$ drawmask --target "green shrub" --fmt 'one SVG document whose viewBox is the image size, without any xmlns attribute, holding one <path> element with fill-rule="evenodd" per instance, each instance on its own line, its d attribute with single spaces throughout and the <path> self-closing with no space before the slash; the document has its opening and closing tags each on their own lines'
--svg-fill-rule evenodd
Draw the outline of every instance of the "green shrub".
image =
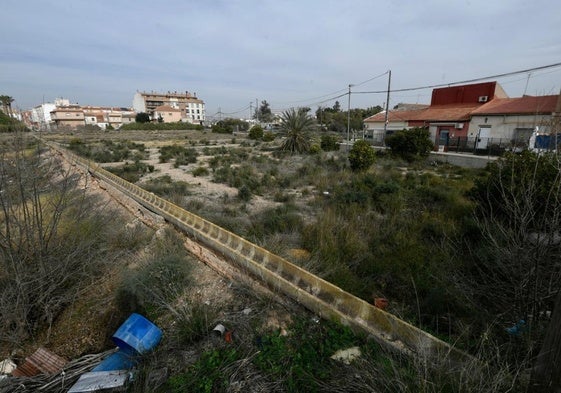
<svg viewBox="0 0 561 393">
<path fill-rule="evenodd" d="M 132 183 L 135 183 L 140 180 L 140 177 L 145 174 L 154 171 L 154 166 L 150 165 L 137 161 L 133 163 L 124 162 L 125 164 L 121 166 L 115 167 L 111 167 L 105 168 L 110 172 L 111 172 L 124 179 Z"/>
<path fill-rule="evenodd" d="M 327 322 L 316 323 L 309 320 L 298 320 L 289 327 L 290 335 L 286 336 L 281 336 L 278 331 L 260 338 L 260 351 L 255 355 L 254 363 L 262 371 L 272 375 L 276 379 L 283 381 L 284 391 L 293 392 L 317 392 L 322 391 L 319 386 L 318 381 L 323 380 L 335 374 L 338 367 L 330 358 L 338 349 L 346 349 L 361 343 L 349 328 L 335 323 Z"/>
<path fill-rule="evenodd" d="M 136 122 L 134 123 L 125 124 L 120 127 L 120 130 L 200 130 L 204 130 L 204 126 L 185 122 L 159 123 L 153 123 L 151 122 L 141 123 Z"/>
<path fill-rule="evenodd" d="M 192 171 L 193 176 L 197 177 L 200 176 L 207 176 L 209 173 L 208 169 L 205 167 L 199 166 Z"/>
<path fill-rule="evenodd" d="M 173 145 L 164 146 L 159 149 L 160 153 L 160 157 L 159 160 L 161 163 L 165 163 L 172 159 L 175 159 L 174 166 L 176 168 L 182 165 L 187 165 L 191 163 L 196 163 L 197 161 L 198 152 L 193 148 L 186 148 L 175 144 Z"/>
<path fill-rule="evenodd" d="M 150 180 L 142 184 L 143 188 L 159 196 L 169 199 L 174 195 L 183 195 L 181 196 L 189 195 L 189 183 L 182 181 L 173 181 L 169 175 L 165 175 Z"/>
<path fill-rule="evenodd" d="M 312 143 L 314 144 L 311 144 L 309 151 L 310 154 L 318 154 L 322 151 L 321 146 L 316 143 Z"/>
<path fill-rule="evenodd" d="M 262 139 L 265 142 L 269 142 L 273 141 L 276 137 L 276 136 L 273 132 L 269 131 L 265 131 L 267 132 L 264 132 Z"/>
<path fill-rule="evenodd" d="M 340 147 L 340 144 L 337 137 L 338 136 L 325 134 L 321 136 L 321 139 L 320 146 L 323 151 L 338 151 Z"/>
<path fill-rule="evenodd" d="M 385 138 L 386 145 L 390 148 L 393 155 L 404 159 L 410 162 L 428 157 L 434 146 L 433 142 L 431 141 L 429 132 L 427 128 L 418 127 L 408 130 L 401 130 Z"/>
<path fill-rule="evenodd" d="M 350 166 L 353 171 L 364 171 L 371 167 L 374 163 L 376 159 L 375 151 L 366 140 L 357 140 L 353 145 L 353 146 L 349 152 L 349 158 Z"/>
<path fill-rule="evenodd" d="M 240 353 L 234 349 L 216 349 L 204 353 L 199 360 L 188 368 L 186 372 L 172 377 L 167 382 L 165 386 L 166 391 L 172 393 L 195 392 L 208 393 L 228 391 L 229 382 L 228 377 L 224 372 L 227 367 L 236 361 L 240 359 Z"/>
<path fill-rule="evenodd" d="M 250 201 L 252 197 L 252 193 L 250 189 L 247 185 L 246 186 L 245 184 L 241 186 L 238 191 L 238 197 L 241 201 L 248 202 Z"/>
<path fill-rule="evenodd" d="M 249 139 L 258 140 L 263 138 L 264 134 L 263 128 L 259 125 L 255 125 L 249 130 L 249 134 L 248 135 Z"/>
</svg>

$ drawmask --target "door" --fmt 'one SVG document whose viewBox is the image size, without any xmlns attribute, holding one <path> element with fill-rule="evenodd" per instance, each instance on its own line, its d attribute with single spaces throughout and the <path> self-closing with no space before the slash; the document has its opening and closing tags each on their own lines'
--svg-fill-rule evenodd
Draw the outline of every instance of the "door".
<svg viewBox="0 0 561 393">
<path fill-rule="evenodd" d="M 441 151 L 446 151 L 449 143 L 449 133 L 450 135 L 449 129 L 440 129 L 439 132 L 438 150 Z"/>
<path fill-rule="evenodd" d="M 490 136 L 490 133 L 491 127 L 480 127 L 478 133 L 476 141 L 476 146 L 475 144 L 476 149 L 483 150 L 487 149 Z"/>
</svg>

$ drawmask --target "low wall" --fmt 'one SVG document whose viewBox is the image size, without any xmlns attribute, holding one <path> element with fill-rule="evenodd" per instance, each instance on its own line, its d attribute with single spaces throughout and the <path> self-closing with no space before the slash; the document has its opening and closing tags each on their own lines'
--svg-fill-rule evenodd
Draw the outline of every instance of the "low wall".
<svg viewBox="0 0 561 393">
<path fill-rule="evenodd" d="M 436 161 L 450 164 L 467 168 L 484 168 L 487 164 L 487 163 L 495 161 L 498 158 L 494 156 L 481 156 L 470 154 L 453 153 L 443 152 L 431 152 L 428 160 Z"/>
</svg>

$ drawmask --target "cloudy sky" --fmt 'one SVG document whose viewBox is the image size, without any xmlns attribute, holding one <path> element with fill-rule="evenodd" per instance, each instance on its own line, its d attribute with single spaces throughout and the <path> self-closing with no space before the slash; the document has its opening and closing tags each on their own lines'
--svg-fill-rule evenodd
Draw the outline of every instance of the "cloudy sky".
<svg viewBox="0 0 561 393">
<path fill-rule="evenodd" d="M 454 82 L 532 68 L 561 62 L 561 14 L 556 0 L 408 0 L 396 1 L 352 0 L 263 0 L 259 1 L 191 0 L 134 1 L 116 0 L 3 0 L 0 15 L 0 93 L 15 97 L 17 108 L 26 109 L 61 96 L 84 105 L 131 106 L 135 91 L 191 91 L 206 102 L 208 116 L 220 111 L 241 117 L 249 112 L 249 102 L 267 100 L 275 112 L 295 106 L 332 106 L 337 95 L 345 93 L 352 83 L 351 106 L 356 107 L 382 105 L 387 97 L 379 93 L 358 93 L 384 90 L 387 86 L 387 71 L 392 70 L 392 90 Z M 497 79 L 510 96 L 557 94 L 561 86 L 561 66 Z M 399 102 L 425 103 L 430 100 L 430 89 L 391 93 L 391 106 Z M 343 108 L 347 106 L 347 96 L 339 97 Z"/>
</svg>

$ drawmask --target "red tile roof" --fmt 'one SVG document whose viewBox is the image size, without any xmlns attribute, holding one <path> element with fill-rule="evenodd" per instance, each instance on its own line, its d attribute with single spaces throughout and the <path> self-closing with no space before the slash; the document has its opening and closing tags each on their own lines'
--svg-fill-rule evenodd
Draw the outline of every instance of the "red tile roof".
<svg viewBox="0 0 561 393">
<path fill-rule="evenodd" d="M 181 112 L 181 110 L 173 107 L 169 105 L 162 105 L 155 108 L 155 111 L 162 112 Z"/>
<path fill-rule="evenodd" d="M 482 105 L 479 104 L 451 104 L 447 105 L 438 105 L 429 107 L 422 115 L 422 120 L 429 121 L 462 121 L 469 120 L 471 113 L 476 109 Z"/>
<path fill-rule="evenodd" d="M 388 119 L 389 122 L 402 121 L 423 121 L 427 122 L 434 121 L 464 121 L 469 120 L 470 112 L 482 105 L 466 104 L 452 104 L 448 105 L 438 105 L 418 110 L 405 110 L 401 111 L 397 110 L 389 112 Z M 385 112 L 381 112 L 364 120 L 366 122 L 385 122 Z"/>
<path fill-rule="evenodd" d="M 550 95 L 546 96 L 526 96 L 515 98 L 505 98 L 492 100 L 476 110 L 472 112 L 472 115 L 504 115 L 521 114 L 550 114 L 555 111 L 556 105 L 560 95 Z"/>
<path fill-rule="evenodd" d="M 388 117 L 388 122 L 403 121 L 408 121 L 421 119 L 422 115 L 427 109 L 425 107 L 424 109 L 410 110 L 394 110 L 389 112 Z M 364 120 L 366 122 L 385 122 L 385 112 L 380 112 L 372 116 L 371 116 Z"/>
</svg>

